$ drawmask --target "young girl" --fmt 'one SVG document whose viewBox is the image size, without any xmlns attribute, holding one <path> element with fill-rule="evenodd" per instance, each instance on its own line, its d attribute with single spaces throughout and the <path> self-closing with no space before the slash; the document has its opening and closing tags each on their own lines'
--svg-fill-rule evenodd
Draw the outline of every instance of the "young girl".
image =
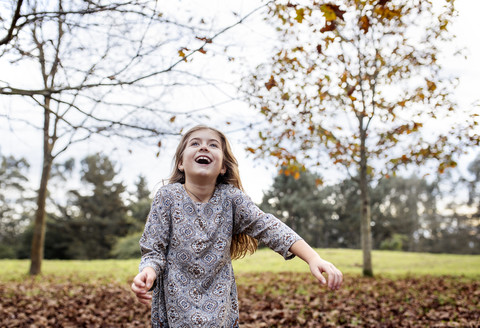
<svg viewBox="0 0 480 328">
<path fill-rule="evenodd" d="M 336 290 L 342 285 L 342 274 L 334 265 L 324 260 L 290 228 L 273 216 L 263 212 L 243 193 L 238 170 L 238 165 L 224 134 L 217 130 L 204 126 L 197 126 L 187 132 L 182 138 L 175 154 L 175 166 L 168 185 L 161 187 L 154 199 L 140 243 L 142 254 L 138 275 L 134 278 L 131 288 L 141 303 L 149 304 L 152 299 L 152 327 L 239 327 L 238 297 L 231 260 L 256 251 L 257 239 L 287 259 L 298 256 L 309 264 L 312 274 L 323 284 L 328 283 L 322 274 L 327 273 L 329 289 Z"/>
</svg>

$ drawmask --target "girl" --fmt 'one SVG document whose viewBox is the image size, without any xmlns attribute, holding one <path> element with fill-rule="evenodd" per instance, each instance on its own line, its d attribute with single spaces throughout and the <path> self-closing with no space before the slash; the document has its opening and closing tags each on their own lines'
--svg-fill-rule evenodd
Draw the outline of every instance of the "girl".
<svg viewBox="0 0 480 328">
<path fill-rule="evenodd" d="M 134 278 L 131 288 L 141 303 L 148 304 L 152 299 L 152 327 L 239 327 L 237 292 L 231 260 L 243 257 L 246 253 L 254 253 L 259 240 L 288 260 L 296 255 L 309 264 L 312 274 L 323 284 L 328 283 L 322 273 L 327 273 L 329 289 L 336 290 L 342 285 L 342 274 L 334 265 L 324 260 L 290 228 L 272 215 L 263 213 L 243 192 L 238 170 L 238 165 L 224 134 L 217 130 L 204 126 L 197 126 L 188 131 L 182 138 L 176 152 L 174 169 L 168 185 L 161 187 L 154 199 L 140 243 L 142 254 L 138 275 Z"/>
</svg>

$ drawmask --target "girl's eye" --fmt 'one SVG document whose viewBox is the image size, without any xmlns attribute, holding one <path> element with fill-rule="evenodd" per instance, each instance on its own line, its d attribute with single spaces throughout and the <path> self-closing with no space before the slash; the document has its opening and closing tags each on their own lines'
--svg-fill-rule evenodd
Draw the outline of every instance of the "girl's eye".
<svg viewBox="0 0 480 328">
<path fill-rule="evenodd" d="M 213 147 L 218 148 L 218 145 L 214 143 L 209 146 Z"/>
<path fill-rule="evenodd" d="M 190 143 L 192 144 L 190 145 L 195 146 L 200 144 L 196 141 L 194 141 Z"/>
</svg>

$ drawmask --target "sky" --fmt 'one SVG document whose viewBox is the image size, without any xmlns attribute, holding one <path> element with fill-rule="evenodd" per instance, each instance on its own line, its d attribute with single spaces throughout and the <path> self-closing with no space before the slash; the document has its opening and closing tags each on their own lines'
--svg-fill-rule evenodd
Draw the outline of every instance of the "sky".
<svg viewBox="0 0 480 328">
<path fill-rule="evenodd" d="M 131 145 L 124 141 L 118 140 L 108 140 L 100 145 L 96 142 L 85 142 L 65 154 L 64 158 L 78 154 L 84 155 L 108 149 L 107 154 L 117 163 L 123 180 L 132 189 L 133 184 L 139 175 L 146 176 L 152 193 L 162 185 L 162 181 L 169 177 L 172 167 L 172 160 L 175 148 L 178 142 L 179 138 L 173 138 L 163 145 L 157 157 L 158 147 L 139 144 Z M 456 5 L 459 12 L 459 16 L 454 25 L 453 30 L 457 36 L 456 46 L 465 46 L 467 51 L 467 60 L 446 60 L 445 65 L 446 70 L 460 75 L 460 83 L 457 89 L 457 94 L 460 106 L 468 106 L 480 97 L 480 41 L 478 31 L 480 31 L 480 21 L 477 16 L 480 11 L 480 0 L 457 0 Z M 245 152 L 244 148 L 248 145 L 247 140 L 243 131 L 229 132 L 228 126 L 221 130 L 226 132 L 238 160 L 241 177 L 246 192 L 256 202 L 260 202 L 264 191 L 269 189 L 278 170 L 271 162 L 255 160 Z M 0 118 L 0 154 L 5 155 L 23 156 L 31 163 L 30 174 L 32 188 L 38 188 L 41 166 L 41 136 L 27 131 L 14 130 L 4 118 Z M 234 32 L 238 37 L 250 35 L 249 42 L 262 42 L 268 39 L 268 31 L 254 30 L 247 26 L 239 26 Z M 245 113 L 242 115 L 256 117 L 254 113 L 244 104 L 237 102 L 228 104 L 232 112 Z M 252 7 L 253 1 L 245 1 L 244 13 Z M 465 162 L 469 162 L 478 152 L 473 151 L 465 158 Z M 218 1 L 209 1 L 214 7 L 225 2 Z M 4 106 L 0 103 L 0 112 Z M 72 181 L 73 188 L 76 182 Z"/>
</svg>

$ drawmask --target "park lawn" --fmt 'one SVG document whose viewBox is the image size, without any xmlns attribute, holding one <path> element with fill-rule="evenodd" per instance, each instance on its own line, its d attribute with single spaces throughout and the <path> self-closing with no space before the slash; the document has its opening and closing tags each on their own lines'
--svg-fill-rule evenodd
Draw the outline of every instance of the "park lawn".
<svg viewBox="0 0 480 328">
<path fill-rule="evenodd" d="M 388 251 L 373 251 L 372 254 L 374 274 L 384 276 L 430 275 L 437 276 L 461 276 L 468 279 L 480 279 L 480 255 L 431 254 Z M 129 282 L 137 272 L 139 259 L 129 260 L 91 260 L 87 261 L 75 260 L 43 260 L 42 275 L 34 279 L 41 281 L 44 280 L 75 283 L 98 283 L 98 282 L 123 284 Z M 309 272 L 308 266 L 299 258 L 286 261 L 279 255 L 268 249 L 260 249 L 255 254 L 233 262 L 236 274 L 267 272 Z M 353 275 L 361 275 L 362 269 L 362 250 L 342 249 L 317 249 L 318 253 L 325 259 L 335 264 L 344 274 Z M 28 278 L 29 260 L 0 260 L 0 282 L 6 282 L 11 281 L 20 282 Z"/>
</svg>

